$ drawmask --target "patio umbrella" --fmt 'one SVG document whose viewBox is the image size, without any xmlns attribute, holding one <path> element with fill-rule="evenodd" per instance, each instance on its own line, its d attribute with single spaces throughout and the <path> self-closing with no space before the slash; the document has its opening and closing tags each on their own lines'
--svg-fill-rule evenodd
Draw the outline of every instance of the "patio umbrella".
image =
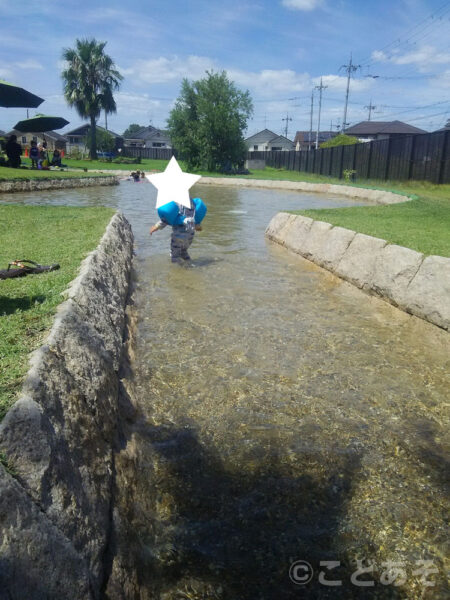
<svg viewBox="0 0 450 600">
<path fill-rule="evenodd" d="M 34 108 L 39 106 L 44 100 L 20 87 L 14 85 L 0 79 L 0 107 L 13 107 Z"/>
<path fill-rule="evenodd" d="M 70 122 L 61 117 L 47 116 L 41 114 L 31 118 L 20 121 L 13 127 L 13 129 L 24 132 L 31 133 L 42 133 L 47 131 L 51 131 L 62 128 Z"/>
</svg>

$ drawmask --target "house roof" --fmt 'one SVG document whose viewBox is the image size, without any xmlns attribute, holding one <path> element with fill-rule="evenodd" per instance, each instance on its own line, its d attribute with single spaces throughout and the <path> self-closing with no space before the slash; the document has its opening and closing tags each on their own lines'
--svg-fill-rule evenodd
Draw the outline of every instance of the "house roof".
<svg viewBox="0 0 450 600">
<path fill-rule="evenodd" d="M 297 131 L 296 135 L 294 139 L 294 143 L 300 142 L 304 142 L 309 143 L 309 142 L 314 143 L 316 139 L 316 133 L 317 132 L 313 131 L 311 136 L 311 140 L 309 140 L 310 132 L 309 130 L 307 131 Z M 320 131 L 318 138 L 319 143 L 327 141 L 337 135 L 337 133 L 333 131 Z"/>
<path fill-rule="evenodd" d="M 75 129 L 65 133 L 65 136 L 83 136 L 87 135 L 90 128 L 90 124 L 88 123 L 83 125 L 82 125 Z M 108 130 L 98 125 L 97 124 L 96 129 L 104 131 L 106 131 L 112 135 L 117 138 L 123 137 L 109 129 Z"/>
<path fill-rule="evenodd" d="M 156 128 L 152 126 L 148 126 L 143 128 L 132 135 L 127 137 L 126 139 L 149 140 L 161 137 L 169 138 L 169 132 Z"/>
<path fill-rule="evenodd" d="M 36 132 L 24 132 L 16 130 L 12 130 L 5 135 L 9 136 L 14 134 L 18 137 L 22 136 L 26 134 L 32 134 L 33 136 L 37 136 L 41 137 L 43 136 L 49 139 L 56 141 L 61 141 L 66 142 L 67 140 L 66 136 L 64 136 L 58 133 L 53 131 L 43 132 L 42 133 Z"/>
<path fill-rule="evenodd" d="M 245 142 L 254 143 L 254 144 L 267 142 L 278 137 L 278 134 L 270 130 L 266 129 L 263 130 L 245 139 Z"/>
<path fill-rule="evenodd" d="M 271 145 L 272 144 L 286 143 L 293 145 L 293 141 L 288 139 L 287 137 L 281 135 L 277 135 L 277 136 L 269 141 Z"/>
<path fill-rule="evenodd" d="M 386 134 L 418 134 L 427 133 L 426 131 L 397 120 L 389 122 L 369 121 L 364 121 L 345 129 L 345 133 L 348 135 L 374 135 L 383 133 Z"/>
</svg>

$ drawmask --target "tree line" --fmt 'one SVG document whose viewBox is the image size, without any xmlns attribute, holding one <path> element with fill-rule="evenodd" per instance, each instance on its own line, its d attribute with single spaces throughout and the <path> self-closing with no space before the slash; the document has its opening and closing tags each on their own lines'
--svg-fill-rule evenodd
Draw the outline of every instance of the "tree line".
<svg viewBox="0 0 450 600">
<path fill-rule="evenodd" d="M 206 71 L 205 77 L 193 82 L 185 78 L 181 84 L 181 91 L 169 116 L 167 124 L 168 131 L 174 146 L 186 162 L 189 169 L 206 169 L 210 171 L 216 171 L 229 166 L 239 166 L 244 159 L 246 152 L 244 136 L 248 120 L 253 113 L 253 104 L 248 90 L 244 92 L 238 89 L 228 77 L 225 71 L 218 72 Z M 105 53 L 106 42 L 99 42 L 94 39 L 77 39 L 74 48 L 63 49 L 63 56 L 66 66 L 62 72 L 64 96 L 69 106 L 73 107 L 81 117 L 90 119 L 90 131 L 88 140 L 91 159 L 97 159 L 97 136 L 96 123 L 102 111 L 107 115 L 118 111 L 113 93 L 119 90 L 123 77 L 117 69 L 112 58 Z M 137 124 L 133 124 L 127 129 L 128 134 L 136 133 Z"/>
</svg>

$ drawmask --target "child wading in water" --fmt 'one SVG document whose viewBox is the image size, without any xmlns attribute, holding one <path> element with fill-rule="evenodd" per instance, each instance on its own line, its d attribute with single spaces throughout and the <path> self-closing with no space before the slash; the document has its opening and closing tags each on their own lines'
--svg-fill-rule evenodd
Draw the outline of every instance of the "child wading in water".
<svg viewBox="0 0 450 600">
<path fill-rule="evenodd" d="M 202 176 L 182 172 L 174 156 L 172 157 L 164 172 L 146 177 L 158 190 L 156 206 L 160 220 L 150 228 L 150 235 L 168 225 L 172 226 L 171 245 L 171 259 L 173 263 L 183 264 L 190 259 L 188 251 L 196 232 L 202 229 L 200 224 L 208 210 L 200 198 L 191 198 L 188 191 Z"/>
<path fill-rule="evenodd" d="M 179 215 L 185 217 L 183 223 L 172 225 L 172 230 L 170 252 L 172 262 L 177 263 L 190 260 L 188 250 L 193 240 L 196 231 L 202 231 L 201 225 L 195 223 L 195 206 L 191 198 L 191 208 L 178 204 Z M 150 228 L 150 235 L 159 230 L 163 229 L 169 224 L 162 219 Z"/>
</svg>

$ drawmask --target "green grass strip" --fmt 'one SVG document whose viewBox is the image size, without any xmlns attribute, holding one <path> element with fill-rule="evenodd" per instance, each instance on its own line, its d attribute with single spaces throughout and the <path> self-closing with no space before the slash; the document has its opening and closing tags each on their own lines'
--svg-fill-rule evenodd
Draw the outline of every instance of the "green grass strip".
<svg viewBox="0 0 450 600">
<path fill-rule="evenodd" d="M 426 198 L 421 197 L 404 203 L 389 205 L 328 209 L 291 211 L 295 214 L 299 214 L 369 235 L 387 240 L 388 242 L 410 248 L 428 255 L 450 256 L 450 200 L 446 199 Z"/>
<path fill-rule="evenodd" d="M 92 173 L 81 171 L 40 170 L 34 169 L 15 169 L 7 167 L 0 167 L 0 181 L 17 181 L 41 179 L 59 179 L 95 177 L 105 176 L 100 173 Z"/>
<path fill-rule="evenodd" d="M 81 262 L 98 244 L 115 210 L 103 207 L 85 208 L 8 205 L 0 205 L 0 269 L 6 269 L 9 262 L 16 259 L 30 259 L 44 265 L 60 263 L 60 270 L 0 281 L 0 420 L 16 399 L 28 367 L 28 354 L 41 345 L 50 327 L 57 307 L 63 300 L 62 293 L 76 276 Z"/>
</svg>

